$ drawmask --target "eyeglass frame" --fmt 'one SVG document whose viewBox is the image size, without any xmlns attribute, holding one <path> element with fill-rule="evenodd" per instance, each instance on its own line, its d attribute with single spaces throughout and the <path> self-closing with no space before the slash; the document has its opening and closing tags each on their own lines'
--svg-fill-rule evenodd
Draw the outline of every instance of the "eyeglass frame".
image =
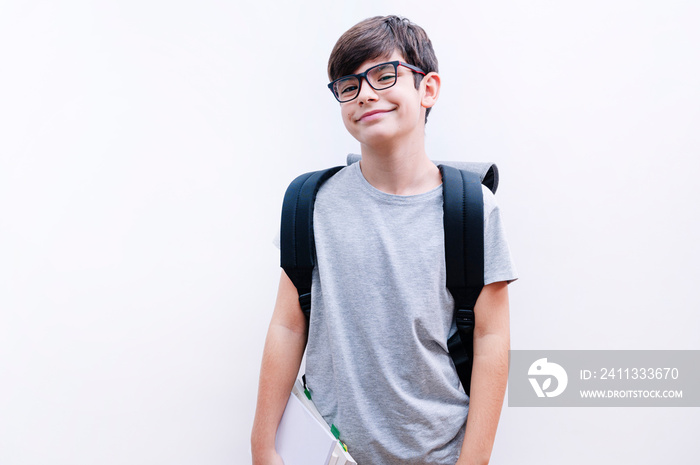
<svg viewBox="0 0 700 465">
<path fill-rule="evenodd" d="M 363 78 L 370 87 L 376 91 L 384 90 L 393 87 L 398 81 L 398 66 L 403 66 L 414 72 L 421 74 L 426 77 L 427 73 L 421 69 L 415 66 L 397 60 L 395 61 L 385 62 L 373 66 L 369 68 L 362 73 L 356 74 L 346 75 L 334 80 L 327 85 L 329 89 L 339 103 L 347 103 L 357 98 L 360 94 Z M 393 65 L 396 73 L 396 78 L 393 83 L 389 86 L 378 89 L 371 84 L 367 78 L 367 74 L 372 70 L 378 67 L 387 65 L 388 64 Z M 334 86 L 337 82 L 352 77 L 358 78 L 358 85 L 357 94 L 352 98 L 348 100 L 341 100 L 334 90 Z"/>
</svg>

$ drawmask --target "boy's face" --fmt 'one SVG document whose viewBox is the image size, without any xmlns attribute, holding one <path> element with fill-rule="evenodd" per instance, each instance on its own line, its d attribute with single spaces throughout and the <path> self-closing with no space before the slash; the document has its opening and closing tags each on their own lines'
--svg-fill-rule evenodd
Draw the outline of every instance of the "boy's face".
<svg viewBox="0 0 700 465">
<path fill-rule="evenodd" d="M 374 89 L 363 79 L 359 95 L 353 100 L 340 104 L 341 112 L 344 124 L 349 133 L 363 145 L 379 147 L 394 143 L 399 144 L 404 140 L 411 140 L 411 135 L 424 132 L 425 112 L 422 103 L 422 95 L 425 91 L 423 83 L 417 90 L 414 84 L 413 72 L 400 65 L 397 69 L 398 74 L 396 84 L 389 88 L 378 91 Z M 395 60 L 405 62 L 405 58 L 395 51 L 391 56 L 366 61 L 353 72 L 360 74 L 369 68 L 378 64 Z"/>
</svg>

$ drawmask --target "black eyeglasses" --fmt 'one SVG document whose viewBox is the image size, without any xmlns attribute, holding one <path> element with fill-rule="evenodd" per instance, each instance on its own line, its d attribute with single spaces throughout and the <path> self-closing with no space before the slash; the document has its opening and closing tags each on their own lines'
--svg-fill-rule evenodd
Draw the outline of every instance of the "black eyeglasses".
<svg viewBox="0 0 700 465">
<path fill-rule="evenodd" d="M 369 68 L 365 72 L 358 74 L 344 76 L 329 83 L 328 86 L 337 100 L 341 103 L 347 102 L 353 100 L 359 95 L 363 77 L 374 90 L 383 90 L 391 87 L 396 84 L 398 73 L 398 66 L 403 66 L 418 74 L 427 75 L 424 71 L 419 68 L 409 64 L 398 61 L 394 61 L 379 64 Z"/>
</svg>

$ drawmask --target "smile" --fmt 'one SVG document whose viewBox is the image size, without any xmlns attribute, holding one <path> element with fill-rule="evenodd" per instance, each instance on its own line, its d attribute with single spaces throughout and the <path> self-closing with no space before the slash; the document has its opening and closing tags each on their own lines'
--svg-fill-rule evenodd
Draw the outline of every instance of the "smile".
<svg viewBox="0 0 700 465">
<path fill-rule="evenodd" d="M 360 117 L 357 121 L 360 122 L 360 121 L 365 122 L 372 121 L 381 118 L 382 115 L 389 112 L 393 111 L 393 109 L 391 110 L 375 110 L 367 112 Z"/>
</svg>

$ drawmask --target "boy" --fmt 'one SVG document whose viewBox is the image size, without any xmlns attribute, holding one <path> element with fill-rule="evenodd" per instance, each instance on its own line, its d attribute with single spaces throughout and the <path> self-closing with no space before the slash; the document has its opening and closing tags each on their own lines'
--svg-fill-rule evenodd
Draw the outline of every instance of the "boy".
<svg viewBox="0 0 700 465">
<path fill-rule="evenodd" d="M 475 308 L 474 356 L 470 399 L 464 392 L 447 349 L 447 340 L 455 329 L 453 300 L 446 288 L 441 175 L 424 150 L 424 129 L 428 113 L 439 97 L 440 79 L 431 42 L 421 28 L 399 16 L 374 17 L 356 24 L 339 39 L 329 59 L 330 88 L 339 102 L 344 127 L 361 143 L 361 161 L 342 169 L 322 186 L 315 201 L 314 232 L 317 259 L 313 277 L 311 315 L 308 328 L 299 304 L 297 290 L 283 271 L 263 355 L 257 407 L 252 436 L 254 465 L 282 464 L 274 448 L 275 433 L 306 348 L 306 378 L 316 406 L 329 423 L 335 424 L 358 465 L 420 464 L 425 465 L 483 464 L 489 461 L 507 381 L 509 334 L 507 283 L 516 279 L 493 194 L 484 188 L 484 286 Z"/>
</svg>

